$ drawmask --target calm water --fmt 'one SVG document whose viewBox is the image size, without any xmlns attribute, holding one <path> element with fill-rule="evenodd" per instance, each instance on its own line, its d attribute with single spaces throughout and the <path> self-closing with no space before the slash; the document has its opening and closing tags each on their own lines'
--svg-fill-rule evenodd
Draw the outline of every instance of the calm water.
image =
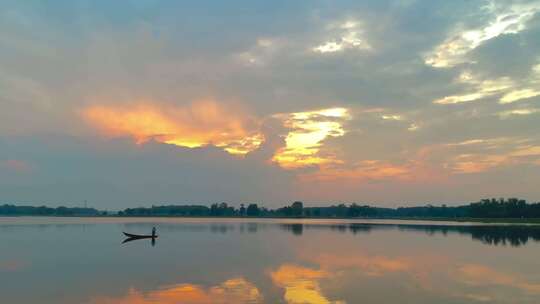
<svg viewBox="0 0 540 304">
<path fill-rule="evenodd" d="M 327 220 L 249 220 L 227 219 L 101 219 L 51 218 L 0 218 L 0 303 L 310 303 L 540 303 L 540 226 L 506 226 L 430 224 L 418 222 Z M 159 238 L 153 247 L 149 239 L 123 243 L 122 231 L 148 234 L 153 226 L 157 227 Z"/>
</svg>

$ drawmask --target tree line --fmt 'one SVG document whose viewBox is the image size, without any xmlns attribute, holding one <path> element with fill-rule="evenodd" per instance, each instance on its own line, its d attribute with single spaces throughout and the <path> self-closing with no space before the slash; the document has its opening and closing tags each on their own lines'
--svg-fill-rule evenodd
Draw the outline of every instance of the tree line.
<svg viewBox="0 0 540 304">
<path fill-rule="evenodd" d="M 442 205 L 438 206 L 430 205 L 414 207 L 385 208 L 353 203 L 348 205 L 344 204 L 333 205 L 326 207 L 304 207 L 303 203 L 298 201 L 284 207 L 273 209 L 262 207 L 256 203 L 242 204 L 237 208 L 226 203 L 216 203 L 209 206 L 201 205 L 169 205 L 134 208 L 128 208 L 117 213 L 113 212 L 99 211 L 93 208 L 71 208 L 65 207 L 51 208 L 43 206 L 39 207 L 7 205 L 0 205 L 0 215 L 8 216 L 13 215 L 69 216 L 95 216 L 106 215 L 129 216 L 169 216 L 214 217 L 265 217 L 332 218 L 540 218 L 540 203 L 528 203 L 524 200 L 515 198 L 504 199 L 486 199 L 465 205 L 455 206 Z"/>
<path fill-rule="evenodd" d="M 34 216 L 94 216 L 107 215 L 108 213 L 104 211 L 99 211 L 93 208 L 67 207 L 62 206 L 60 207 L 54 208 L 43 206 L 33 207 L 35 206 L 18 206 L 10 204 L 0 205 L 0 215 L 7 216 L 19 216 L 23 215 Z"/>
<path fill-rule="evenodd" d="M 540 218 L 540 203 L 528 203 L 524 200 L 515 198 L 505 199 L 486 199 L 465 205 L 455 206 L 442 205 L 438 206 L 430 205 L 414 207 L 383 208 L 353 203 L 349 205 L 343 204 L 333 205 L 326 207 L 304 207 L 303 203 L 298 201 L 284 207 L 273 209 L 262 207 L 255 203 L 243 204 L 236 208 L 225 203 L 213 204 L 209 207 L 202 205 L 185 205 L 153 206 L 149 208 L 129 208 L 119 212 L 118 215 L 125 216 L 201 216 L 218 217 L 222 216 L 259 217 L 295 217 L 318 218 L 410 218 L 414 217 L 431 218 Z"/>
</svg>

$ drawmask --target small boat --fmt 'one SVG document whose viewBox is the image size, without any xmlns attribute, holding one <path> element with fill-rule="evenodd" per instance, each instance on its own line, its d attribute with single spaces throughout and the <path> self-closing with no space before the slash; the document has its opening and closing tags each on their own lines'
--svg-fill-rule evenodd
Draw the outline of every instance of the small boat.
<svg viewBox="0 0 540 304">
<path fill-rule="evenodd" d="M 132 234 L 124 232 L 123 233 L 124 235 L 129 238 L 156 238 L 159 236 L 157 235 L 140 235 Z"/>
</svg>

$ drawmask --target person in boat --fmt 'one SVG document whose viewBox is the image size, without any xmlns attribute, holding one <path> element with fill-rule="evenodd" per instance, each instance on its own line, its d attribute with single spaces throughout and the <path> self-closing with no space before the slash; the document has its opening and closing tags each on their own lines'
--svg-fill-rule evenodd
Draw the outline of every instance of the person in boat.
<svg viewBox="0 0 540 304">
<path fill-rule="evenodd" d="M 156 229 L 154 226 L 152 229 L 152 238 L 155 238 L 156 236 Z"/>
</svg>

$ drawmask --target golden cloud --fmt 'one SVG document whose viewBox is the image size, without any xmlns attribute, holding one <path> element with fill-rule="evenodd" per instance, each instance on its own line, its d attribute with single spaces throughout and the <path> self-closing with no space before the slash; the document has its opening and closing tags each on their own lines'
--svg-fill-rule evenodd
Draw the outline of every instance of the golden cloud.
<svg viewBox="0 0 540 304">
<path fill-rule="evenodd" d="M 124 136 L 130 136 L 139 144 L 152 140 L 164 143 L 191 148 L 213 145 L 219 147 L 232 154 L 245 154 L 255 150 L 260 146 L 264 139 L 263 135 L 259 131 L 259 122 L 239 109 L 226 108 L 215 101 L 210 100 L 197 102 L 185 107 L 165 106 L 150 102 L 143 102 L 126 106 L 96 105 L 89 106 L 82 111 L 83 117 L 93 126 L 97 128 L 104 134 L 111 137 Z"/>
<path fill-rule="evenodd" d="M 273 116 L 283 121 L 284 126 L 290 130 L 285 138 L 286 145 L 277 151 L 273 158 L 281 167 L 289 169 L 294 169 L 308 166 L 342 162 L 336 156 L 330 153 L 322 154 L 321 150 L 324 140 L 330 137 L 342 137 L 345 133 L 342 123 L 350 118 L 348 110 L 344 108 L 329 108 L 315 111 L 299 112 L 287 114 L 278 114 Z"/>
</svg>

